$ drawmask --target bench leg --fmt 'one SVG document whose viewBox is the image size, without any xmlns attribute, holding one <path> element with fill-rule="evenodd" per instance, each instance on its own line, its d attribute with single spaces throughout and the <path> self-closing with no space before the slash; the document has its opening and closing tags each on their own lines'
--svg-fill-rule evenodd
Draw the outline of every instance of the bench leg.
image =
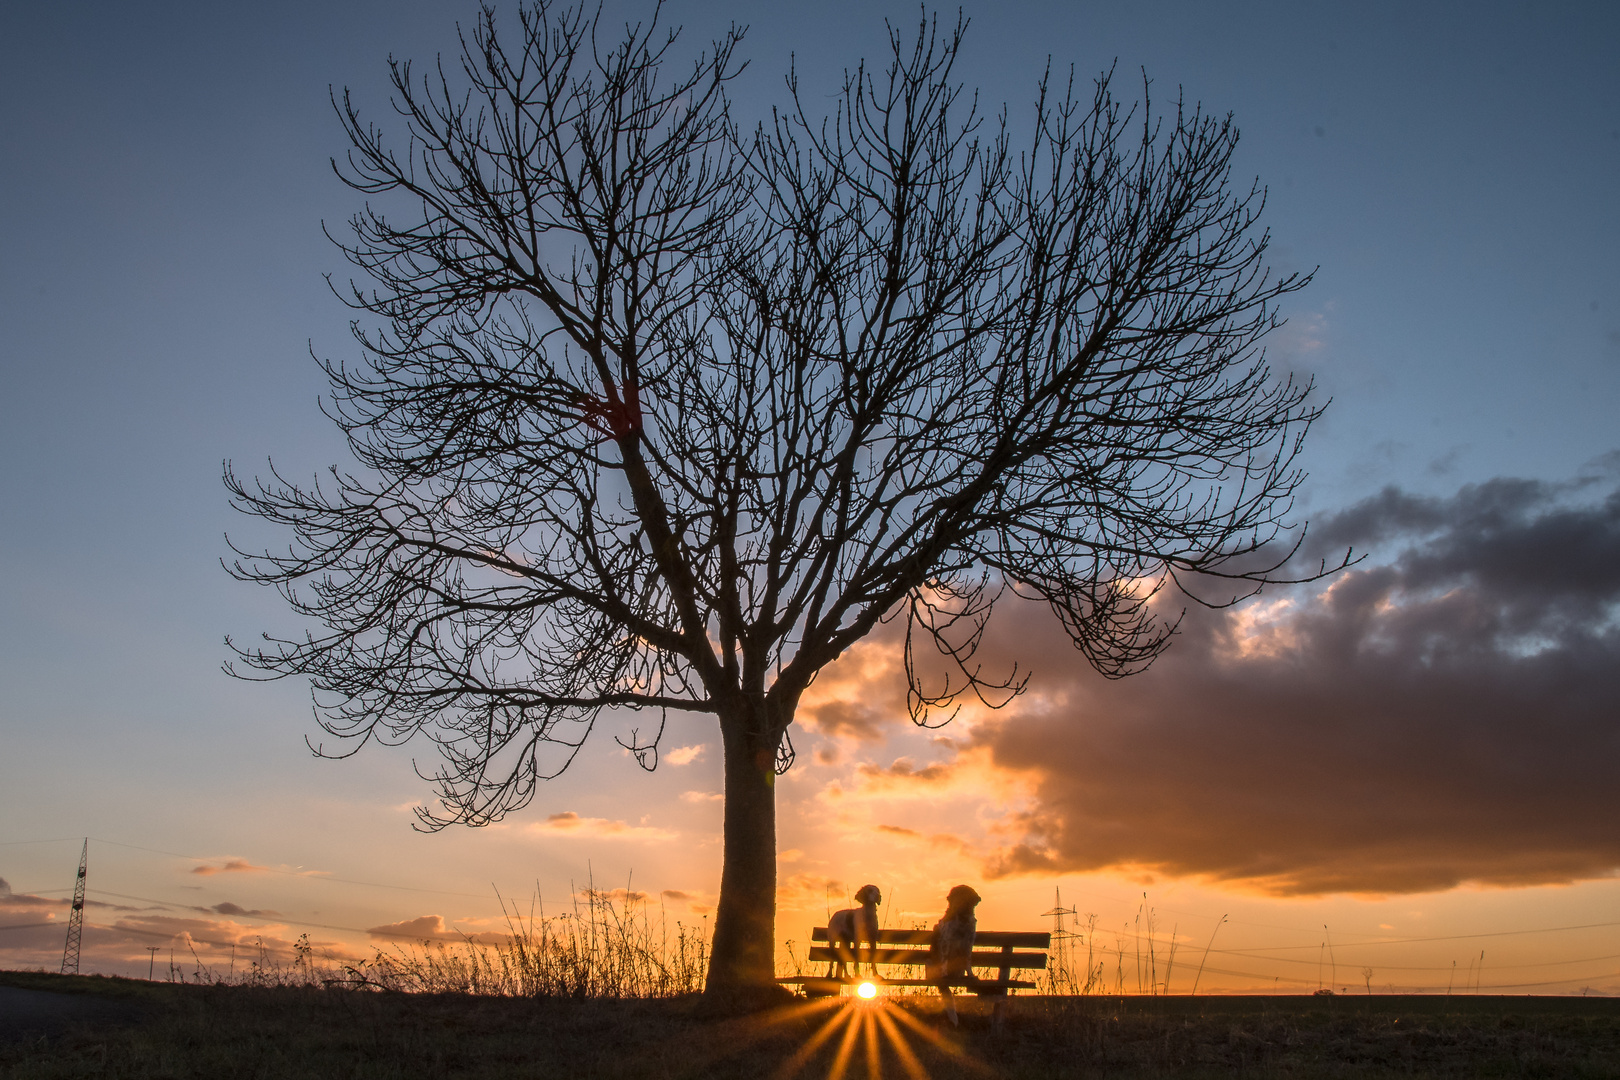
<svg viewBox="0 0 1620 1080">
<path fill-rule="evenodd" d="M 1004 1023 L 1005 997 L 997 997 L 994 1002 L 992 1009 L 992 1032 L 997 1035 L 1002 1034 Z"/>
</svg>

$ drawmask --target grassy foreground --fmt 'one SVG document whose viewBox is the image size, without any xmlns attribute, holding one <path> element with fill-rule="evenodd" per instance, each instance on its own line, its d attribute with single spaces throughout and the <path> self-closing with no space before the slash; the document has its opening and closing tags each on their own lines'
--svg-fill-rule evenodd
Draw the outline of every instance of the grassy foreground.
<svg viewBox="0 0 1620 1080">
<path fill-rule="evenodd" d="M 701 1077 L 1088 1077 L 1620 1077 L 1620 1000 L 1504 997 L 1145 997 L 1017 998 L 1010 1002 L 1003 1031 L 993 1031 L 985 1003 L 968 1000 L 960 1030 L 942 1028 L 937 998 L 910 998 L 870 1007 L 842 1001 L 798 1004 L 757 1016 L 716 1020 L 703 1017 L 694 998 L 612 1001 L 384 993 L 304 987 L 166 985 L 119 979 L 0 972 L 0 985 L 102 996 L 127 1004 L 127 1023 L 70 1026 L 52 1035 L 0 1042 L 0 1074 L 9 1078 L 422 1077 L 696 1078 Z"/>
</svg>

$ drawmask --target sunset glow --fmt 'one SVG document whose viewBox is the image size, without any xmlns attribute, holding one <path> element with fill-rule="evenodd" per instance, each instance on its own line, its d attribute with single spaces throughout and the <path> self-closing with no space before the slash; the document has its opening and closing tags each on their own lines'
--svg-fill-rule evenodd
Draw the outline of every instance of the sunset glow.
<svg viewBox="0 0 1620 1080">
<path fill-rule="evenodd" d="M 978 677 L 1028 684 L 1012 701 L 972 694 L 914 724 L 904 617 L 871 618 L 795 699 L 791 769 L 748 766 L 774 797 L 775 867 L 749 894 L 764 912 L 775 880 L 775 974 L 823 977 L 811 936 L 872 883 L 883 929 L 933 928 L 954 885 L 977 890 L 979 929 L 1057 934 L 1039 993 L 1620 995 L 1620 452 L 1619 69 L 1620 5 L 1486 6 L 1465 20 L 1402 4 L 1367 19 L 1351 5 L 1083 5 L 966 3 L 960 105 L 1027 118 L 1042 70 L 1083 89 L 1117 64 L 1116 90 L 1240 127 L 1231 184 L 1264 204 L 1268 281 L 1314 273 L 1310 286 L 1248 313 L 1277 329 L 1215 384 L 1249 364 L 1331 403 L 1278 469 L 1305 473 L 1280 535 L 1243 554 L 1291 581 L 1351 559 L 1342 572 L 1304 584 L 1150 572 L 1129 529 L 1062 556 L 1118 576 L 1176 636 L 1145 672 L 1104 679 L 1047 603 L 1005 591 L 971 661 Z M 0 376 L 0 815 L 0 968 L 61 967 L 81 846 L 88 842 L 82 971 L 195 983 L 274 971 L 418 964 L 493 983 L 501 948 L 614 948 L 612 971 L 671 996 L 696 988 L 712 949 L 722 876 L 728 756 L 715 715 L 625 695 L 538 751 L 540 778 L 524 806 L 484 826 L 415 832 L 443 754 L 431 737 L 385 725 L 349 760 L 313 719 L 346 691 L 305 671 L 254 684 L 226 676 L 231 647 L 323 634 L 270 589 L 230 580 L 227 542 L 282 553 L 293 535 L 232 510 L 220 471 L 325 486 L 358 466 L 316 357 L 346 371 L 363 355 L 338 292 L 359 272 L 324 235 L 369 203 L 330 175 L 348 148 L 331 108 L 346 87 L 393 134 L 386 57 L 450 57 L 478 4 L 357 1 L 336 5 L 10 5 L 0 38 L 5 144 Z M 732 25 L 748 25 L 726 125 L 769 124 L 789 67 L 817 104 L 918 16 L 915 3 L 729 4 L 669 0 L 672 72 Z M 960 1049 L 882 966 L 873 980 L 787 1011 L 811 1033 L 789 1076 L 822 1053 L 845 1075 L 926 1076 L 923 1061 Z M 525 651 L 422 618 L 377 616 L 355 632 L 436 635 L 468 652 L 443 668 L 501 705 L 468 721 L 503 766 L 526 753 Z M 443 575 L 533 589 L 550 540 L 521 521 Z M 991 524 L 959 543 L 961 575 L 999 587 L 1007 556 L 1047 542 Z M 527 492 L 525 505 L 589 504 L 638 561 L 649 548 L 628 494 L 607 485 L 599 497 Z M 530 625 L 516 623 L 586 661 L 666 636 L 610 637 L 593 652 L 556 610 Z M 914 634 L 913 671 L 936 687 L 962 674 Z M 936 499 L 946 478 L 890 478 L 901 510 Z M 538 314 L 528 328 L 584 370 L 579 343 Z M 735 578 L 759 595 L 775 549 L 755 546 Z M 676 637 L 724 651 L 720 619 L 701 615 Z M 1099 479 L 1066 522 L 1121 505 Z M 1086 354 L 1077 339 L 1040 336 L 1054 366 Z M 601 25 L 616 29 L 652 7 L 608 0 Z M 565 268 L 575 256 L 551 232 L 530 256 Z M 647 582 L 609 560 L 601 575 L 630 598 Z M 1270 474 L 1253 461 L 1217 486 L 1228 496 Z M 388 702 L 395 654 L 381 651 L 370 690 Z M 647 332 L 703 335 L 681 307 Z M 592 395 L 535 391 L 540 407 L 567 412 Z M 696 512 L 678 522 L 701 548 L 713 523 Z M 444 714 L 430 673 L 416 718 Z M 737 398 L 736 418 L 777 392 L 766 384 Z M 755 523 L 812 521 L 784 503 Z M 1208 540 L 1193 529 L 1177 539 L 1184 563 Z M 833 471 L 807 468 L 806 490 L 831 490 Z M 1097 475 L 1135 442 L 1095 450 Z M 976 339 L 939 353 L 983 361 Z M 858 576 L 863 564 L 845 553 L 824 565 Z M 515 469 L 485 474 L 493 487 L 524 483 Z M 1051 481 L 1090 478 L 1091 457 Z M 655 664 L 633 689 L 663 687 Z M 446 479 L 445 505 L 471 498 Z"/>
</svg>

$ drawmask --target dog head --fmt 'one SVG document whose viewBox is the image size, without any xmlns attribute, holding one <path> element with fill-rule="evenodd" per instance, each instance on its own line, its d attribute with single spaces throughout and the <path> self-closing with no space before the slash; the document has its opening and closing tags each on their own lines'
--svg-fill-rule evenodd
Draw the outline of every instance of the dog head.
<svg viewBox="0 0 1620 1080">
<path fill-rule="evenodd" d="M 947 895 L 948 913 L 971 912 L 982 899 L 972 888 L 966 885 L 959 885 L 952 888 Z"/>
<path fill-rule="evenodd" d="M 856 903 L 864 906 L 869 904 L 874 906 L 882 902 L 881 892 L 876 885 L 867 884 L 855 893 L 854 898 Z"/>
</svg>

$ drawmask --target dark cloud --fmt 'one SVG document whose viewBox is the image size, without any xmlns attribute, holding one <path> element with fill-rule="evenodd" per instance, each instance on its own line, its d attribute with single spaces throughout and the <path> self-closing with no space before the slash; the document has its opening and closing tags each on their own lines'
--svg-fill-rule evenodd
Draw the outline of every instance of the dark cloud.
<svg viewBox="0 0 1620 1080">
<path fill-rule="evenodd" d="M 423 916 L 394 923 L 368 928 L 367 933 L 372 936 L 386 939 L 431 940 L 441 940 L 457 937 L 448 931 L 442 916 L 436 914 Z"/>
<path fill-rule="evenodd" d="M 231 916 L 242 916 L 262 918 L 274 918 L 279 917 L 280 913 L 272 910 L 246 909 L 232 902 L 221 902 L 206 910 L 219 914 Z"/>
<path fill-rule="evenodd" d="M 0 909 L 7 909 L 4 916 L 9 919 L 16 913 L 13 909 L 29 910 L 36 909 L 66 908 L 70 902 L 64 898 L 49 898 L 35 895 L 15 893 L 5 879 L 0 878 Z"/>
<path fill-rule="evenodd" d="M 863 741 L 880 741 L 884 735 L 884 730 L 892 719 L 894 713 L 884 707 L 888 702 L 866 700 L 852 701 L 832 700 L 819 703 L 811 703 L 802 710 L 801 722 L 811 729 L 830 736 L 852 738 Z"/>
<path fill-rule="evenodd" d="M 0 959 L 6 967 L 38 966 L 50 962 L 52 956 L 59 962 L 63 947 L 65 922 L 58 919 L 68 906 L 68 900 L 14 892 L 6 880 L 0 877 L 0 931 Z"/>
<path fill-rule="evenodd" d="M 371 937 L 394 941 L 425 942 L 433 941 L 493 945 L 509 944 L 512 934 L 507 930 L 490 931 L 465 931 L 446 924 L 442 916 L 434 914 L 370 928 L 366 931 Z"/>
<path fill-rule="evenodd" d="M 1394 893 L 1446 888 L 1464 882 L 1524 886 L 1606 876 L 1620 866 L 1620 628 L 1620 492 L 1603 496 L 1590 478 L 1564 484 L 1505 479 L 1466 488 L 1450 499 L 1425 498 L 1391 489 L 1313 526 L 1310 554 L 1353 546 L 1376 558 L 1319 584 L 1218 613 L 1194 608 L 1171 650 L 1149 672 L 1115 683 L 1092 676 L 1041 608 L 1000 609 L 984 651 L 987 664 L 1017 659 L 1036 673 L 1029 694 L 975 735 L 998 765 L 1027 772 L 1035 781 L 1036 803 L 1014 822 L 1022 838 L 992 859 L 991 873 L 1066 872 L 1125 866 L 1234 882 L 1279 894 Z"/>
</svg>

